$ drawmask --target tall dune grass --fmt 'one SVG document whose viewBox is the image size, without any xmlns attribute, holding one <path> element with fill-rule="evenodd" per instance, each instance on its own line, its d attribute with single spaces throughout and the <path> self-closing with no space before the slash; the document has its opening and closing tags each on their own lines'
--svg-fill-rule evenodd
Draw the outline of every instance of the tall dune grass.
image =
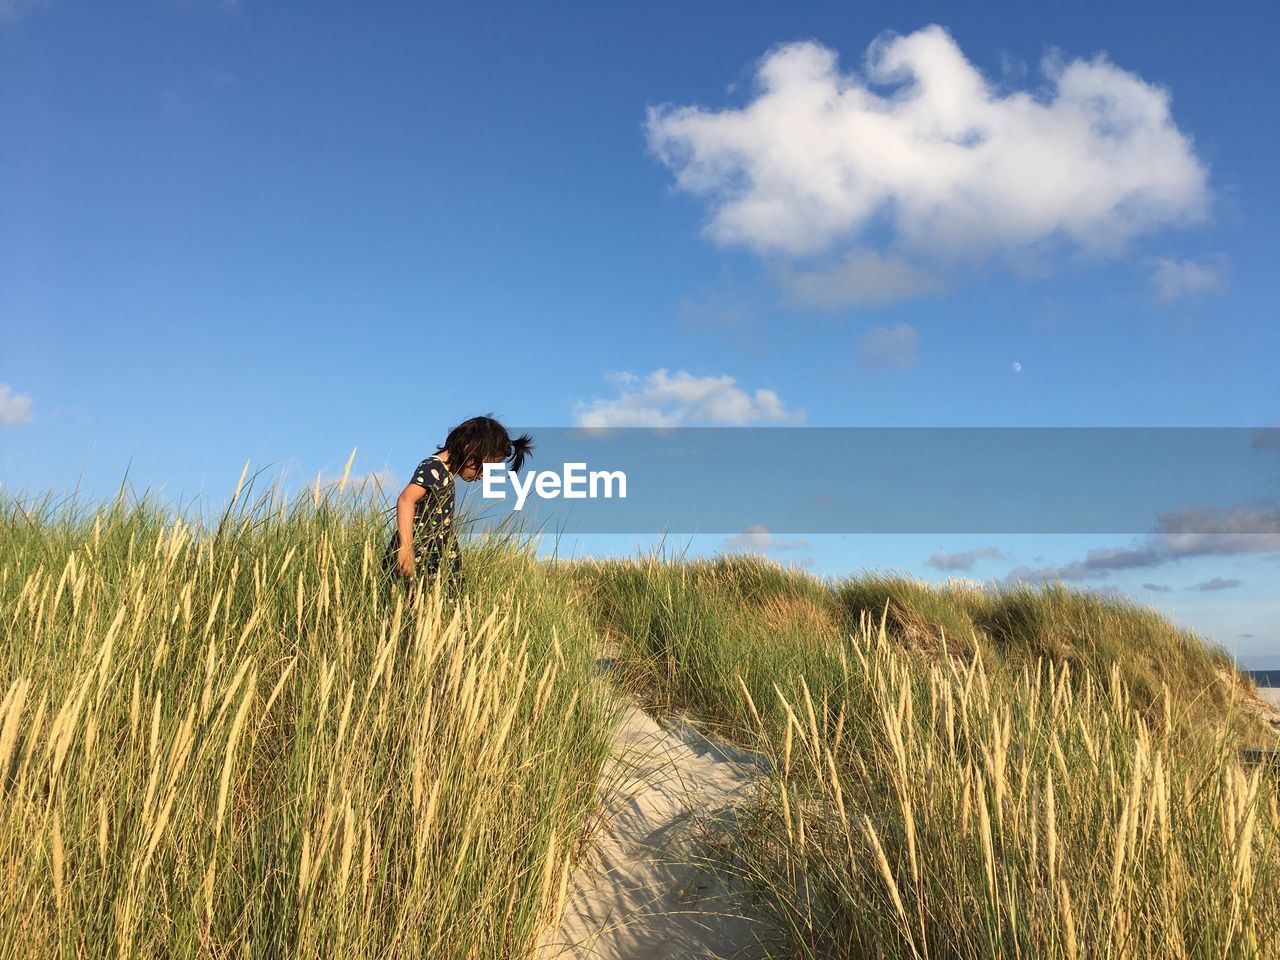
<svg viewBox="0 0 1280 960">
<path fill-rule="evenodd" d="M 755 839 L 743 856 L 809 956 L 960 957 L 1266 957 L 1280 955 L 1280 814 L 1274 777 L 1240 762 L 1227 726 L 1204 733 L 1182 730 L 1168 699 L 1163 723 L 1149 724 L 1134 706 L 1117 670 L 1073 684 L 1069 666 L 1040 661 L 1011 683 L 993 683 L 980 652 L 966 663 L 914 661 L 869 622 L 847 642 L 828 651 L 836 684 L 812 690 L 803 673 L 772 691 L 786 718 L 780 730 L 759 717 L 758 744 L 774 756 L 778 769 Z M 743 683 L 742 697 L 752 711 L 753 701 Z"/>
<path fill-rule="evenodd" d="M 579 564 L 573 570 L 588 595 L 602 630 L 626 638 L 631 678 L 656 701 L 732 717 L 739 727 L 749 719 L 735 702 L 734 665 L 753 664 L 743 674 L 786 675 L 813 668 L 812 651 L 858 631 L 865 617 L 881 622 L 897 647 L 923 660 L 966 659 L 980 651 L 996 683 L 1012 682 L 1040 659 L 1070 666 L 1073 683 L 1117 670 L 1132 702 L 1151 723 L 1161 720 L 1166 688 L 1185 727 L 1214 724 L 1236 707 L 1247 684 L 1226 652 L 1145 607 L 1052 584 L 994 589 L 953 581 L 939 586 L 901 576 L 865 574 L 829 582 L 750 556 L 721 556 L 708 560 L 674 561 L 651 555 L 632 560 L 605 560 Z M 1241 716 L 1234 730 L 1245 738 L 1267 735 L 1253 717 Z"/>
<path fill-rule="evenodd" d="M 318 488 L 302 499 L 239 496 L 216 522 L 187 521 L 144 501 L 88 508 L 0 498 L 0 876 L 0 956 L 526 957 L 557 913 L 597 804 L 598 779 L 612 742 L 616 704 L 591 669 L 606 635 L 620 646 L 622 680 L 654 703 L 684 706 L 724 737 L 768 753 L 775 767 L 727 866 L 749 878 L 805 957 L 1260 957 L 1280 955 L 1280 813 L 1273 774 L 1240 762 L 1237 747 L 1275 743 L 1226 656 L 1145 609 L 1052 587 L 1000 592 L 866 576 L 831 584 L 751 559 L 540 563 L 522 537 L 499 534 L 467 544 L 467 591 L 457 605 L 428 588 L 411 599 L 379 579 L 387 522 L 373 503 L 325 496 Z"/>
<path fill-rule="evenodd" d="M 1274 744 L 1274 737 L 1246 707 L 1253 698 L 1222 656 L 1149 611 L 1052 587 L 999 594 L 871 577 L 830 585 L 749 559 L 673 564 L 649 560 L 592 564 L 581 571 L 652 699 L 691 710 L 722 735 L 767 754 L 775 772 L 734 857 L 724 865 L 751 879 L 788 931 L 797 955 L 818 958 L 857 957 L 1267 957 L 1280 955 L 1280 821 L 1275 774 L 1240 762 L 1238 746 Z M 1155 654 L 1165 682 L 1153 692 L 1149 683 Z M 992 638 L 976 626 L 1001 621 L 1007 632 Z M 948 646 L 950 627 L 970 626 Z M 874 621 L 866 607 L 882 603 Z"/>
<path fill-rule="evenodd" d="M 8 499 L 0 503 L 0 620 L 5 628 L 0 712 L 0 956 L 516 958 L 529 952 L 540 928 L 556 913 L 611 742 L 611 708 L 590 679 L 596 638 L 565 582 L 516 545 L 489 542 L 474 549 L 466 597 L 457 607 L 426 591 L 412 604 L 378 580 L 386 525 L 374 507 L 317 495 L 288 504 L 273 491 L 205 526 L 173 518 L 146 501 L 82 510 Z"/>
</svg>

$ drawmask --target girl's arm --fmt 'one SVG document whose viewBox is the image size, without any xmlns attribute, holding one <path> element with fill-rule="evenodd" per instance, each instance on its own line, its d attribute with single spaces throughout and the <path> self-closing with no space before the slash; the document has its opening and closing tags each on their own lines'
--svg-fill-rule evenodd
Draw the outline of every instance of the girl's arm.
<svg viewBox="0 0 1280 960">
<path fill-rule="evenodd" d="M 427 492 L 425 488 L 417 484 L 410 482 L 402 491 L 397 498 L 396 507 L 396 525 L 399 536 L 399 546 L 398 551 L 401 556 L 407 555 L 412 556 L 413 548 L 413 518 L 415 505 Z"/>
</svg>

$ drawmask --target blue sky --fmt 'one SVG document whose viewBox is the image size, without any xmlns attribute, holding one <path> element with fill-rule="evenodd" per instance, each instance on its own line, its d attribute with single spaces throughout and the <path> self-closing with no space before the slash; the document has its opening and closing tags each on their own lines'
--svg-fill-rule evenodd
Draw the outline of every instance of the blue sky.
<svg viewBox="0 0 1280 960">
<path fill-rule="evenodd" d="M 811 426 L 1253 426 L 1277 422 L 1277 150 L 1275 4 L 582 4 L 118 3 L 0 0 L 0 480 L 8 490 L 111 493 L 125 476 L 174 500 L 227 497 L 246 459 L 300 477 L 337 474 L 354 446 L 357 473 L 385 471 L 396 487 L 455 421 L 488 410 L 522 425 L 566 425 L 599 415 L 629 422 L 764 423 L 779 414 Z M 746 531 L 738 543 L 831 575 L 872 568 L 1001 579 L 1017 568 L 1060 571 L 1082 586 L 1128 591 L 1261 664 L 1280 655 L 1280 543 L 1261 533 L 1245 547 L 1168 553 L 1155 567 L 1101 571 L 1088 552 L 1124 548 L 1134 537 L 797 537 Z M 812 108 L 812 96 L 841 97 L 839 109 Z M 724 539 L 698 539 L 695 551 L 721 549 Z"/>
</svg>

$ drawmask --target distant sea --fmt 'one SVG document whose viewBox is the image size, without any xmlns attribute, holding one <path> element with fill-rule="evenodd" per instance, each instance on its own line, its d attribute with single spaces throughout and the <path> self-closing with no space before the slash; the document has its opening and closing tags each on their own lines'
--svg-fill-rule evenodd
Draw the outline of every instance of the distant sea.
<svg viewBox="0 0 1280 960">
<path fill-rule="evenodd" d="M 1249 675 L 1252 676 L 1256 684 L 1260 687 L 1280 687 L 1280 669 L 1271 669 L 1269 670 L 1258 670 L 1248 671 Z"/>
</svg>

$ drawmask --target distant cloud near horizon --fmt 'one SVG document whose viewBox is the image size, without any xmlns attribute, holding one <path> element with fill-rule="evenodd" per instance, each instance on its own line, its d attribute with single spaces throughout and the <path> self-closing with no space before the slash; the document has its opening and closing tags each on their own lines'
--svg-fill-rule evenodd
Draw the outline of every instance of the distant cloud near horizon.
<svg viewBox="0 0 1280 960">
<path fill-rule="evenodd" d="M 722 246 L 744 246 L 765 257 L 835 258 L 835 264 L 787 279 L 792 292 L 817 306 L 885 301 L 919 293 L 927 283 L 923 263 L 954 265 L 994 257 L 1020 261 L 1060 247 L 1117 257 L 1134 237 L 1161 227 L 1205 219 L 1210 201 L 1206 168 L 1171 116 L 1169 91 L 1111 63 L 1104 55 L 1067 61 L 1052 53 L 1040 65 L 1044 82 L 1006 93 L 987 81 L 943 27 L 931 25 L 908 35 L 883 34 L 868 47 L 861 72 L 840 70 L 835 51 L 811 40 L 778 45 L 759 60 L 752 99 L 741 108 L 665 105 L 648 108 L 646 127 L 649 148 L 674 175 L 678 188 L 708 200 L 707 236 Z"/>
<path fill-rule="evenodd" d="M 765 526 L 758 524 L 749 524 L 741 534 L 734 534 L 726 537 L 723 543 L 723 549 L 733 551 L 760 551 L 773 550 L 777 551 L 810 549 L 811 543 L 801 536 L 791 540 L 778 540 Z"/>
<path fill-rule="evenodd" d="M 0 425 L 17 425 L 30 421 L 33 403 L 30 397 L 22 394 L 16 393 L 8 383 L 0 383 Z"/>
<path fill-rule="evenodd" d="M 358 473 L 352 473 L 347 479 L 343 492 L 359 496 L 369 490 L 379 491 L 384 494 L 397 492 L 402 485 L 396 472 L 389 468 Z M 321 491 L 338 487 L 342 481 L 342 474 L 322 475 L 319 481 Z"/>
<path fill-rule="evenodd" d="M 800 423 L 804 418 L 804 411 L 789 409 L 772 389 L 761 388 L 750 392 L 738 386 L 734 378 L 727 375 L 698 377 L 679 369 L 673 374 L 662 368 L 642 377 L 628 371 L 607 375 L 619 388 L 618 397 L 577 404 L 574 410 L 575 425 L 586 427 L 659 427 L 705 425 L 737 426 L 763 422 Z"/>
<path fill-rule="evenodd" d="M 1188 589 L 1204 592 L 1212 592 L 1237 588 L 1243 584 L 1243 580 L 1227 578 L 1215 577 L 1209 580 L 1199 583 Z"/>
<path fill-rule="evenodd" d="M 1275 427 L 1266 427 L 1255 429 L 1251 436 L 1251 447 L 1256 450 L 1269 450 L 1280 451 L 1280 426 Z"/>
<path fill-rule="evenodd" d="M 1174 588 L 1168 585 L 1148 582 L 1142 584 L 1143 588 L 1149 591 L 1166 593 L 1169 592 L 1173 592 Z"/>
<path fill-rule="evenodd" d="M 934 553 L 926 561 L 928 565 L 940 570 L 949 571 L 971 571 L 979 559 L 1004 559 L 1004 554 L 1000 549 L 993 546 L 988 546 L 973 549 L 959 553 Z"/>
<path fill-rule="evenodd" d="M 1021 565 L 1006 574 L 1006 581 L 1049 580 L 1081 581 L 1106 578 L 1115 571 L 1155 568 L 1192 557 L 1264 554 L 1280 554 L 1280 508 L 1258 509 L 1239 507 L 1228 510 L 1214 507 L 1198 508 L 1188 507 L 1175 512 L 1157 515 L 1157 532 L 1128 547 L 1098 548 L 1088 551 L 1084 559 L 1061 565 L 1034 569 Z M 1220 532 L 1203 532 L 1208 527 Z"/>
</svg>

